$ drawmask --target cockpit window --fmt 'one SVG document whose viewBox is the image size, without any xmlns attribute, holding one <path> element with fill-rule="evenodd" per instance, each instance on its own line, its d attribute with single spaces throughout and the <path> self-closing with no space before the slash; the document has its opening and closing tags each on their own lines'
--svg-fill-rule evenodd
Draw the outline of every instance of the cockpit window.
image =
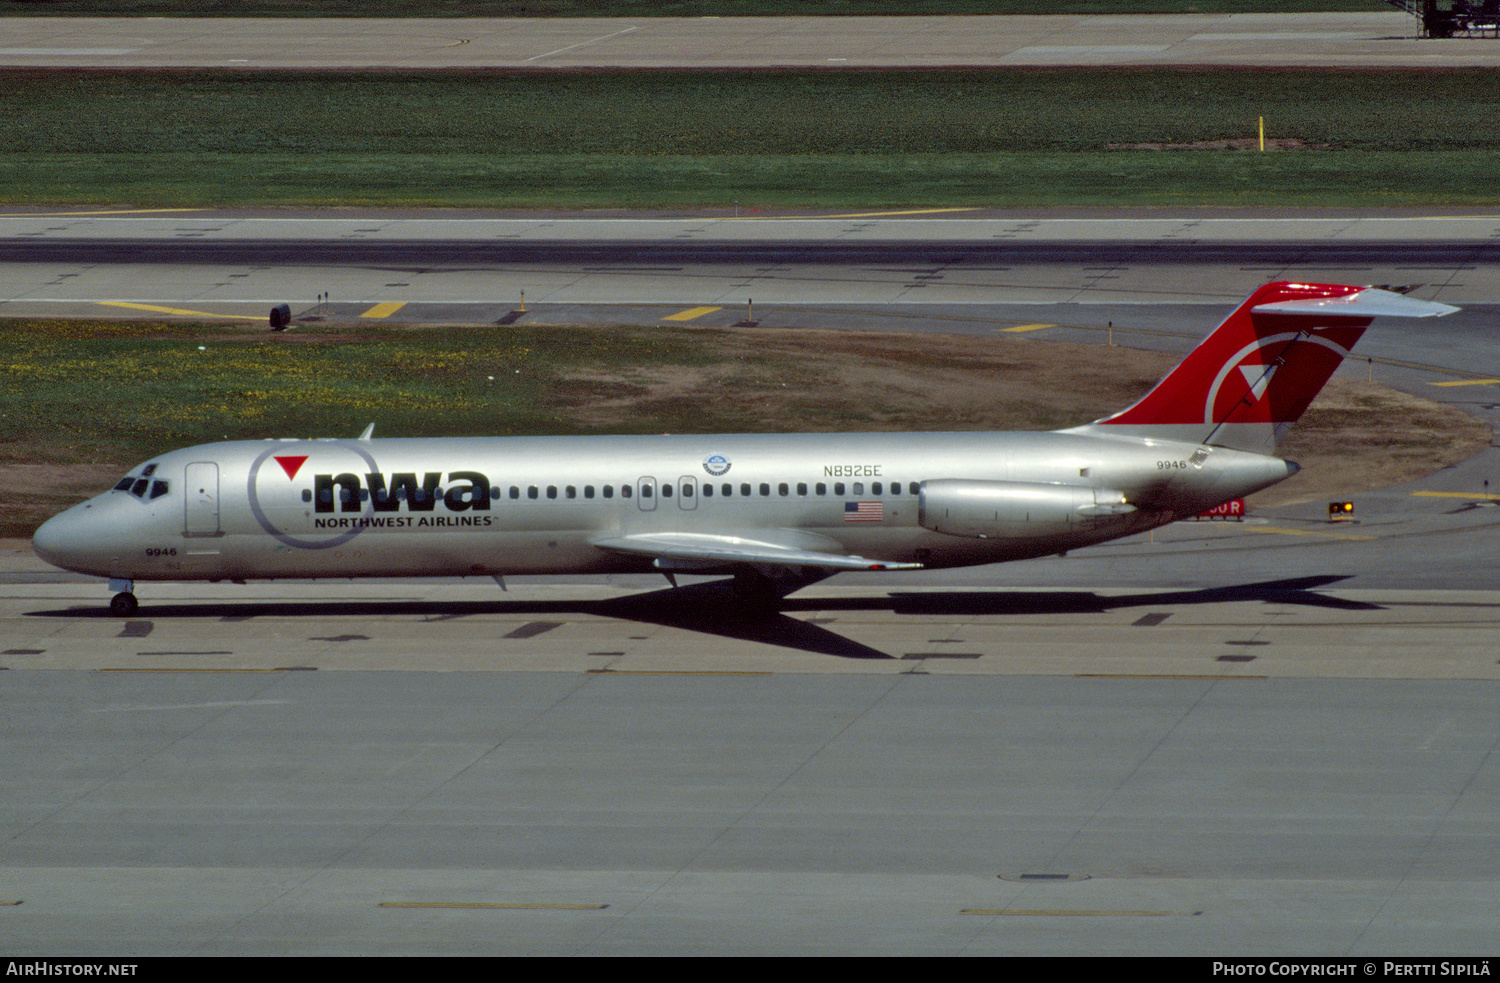
<svg viewBox="0 0 1500 983">
<path fill-rule="evenodd" d="M 121 491 L 126 492 L 140 499 L 155 499 L 168 495 L 170 491 L 170 482 L 162 479 L 151 479 L 148 475 L 156 467 L 152 465 L 140 475 L 128 475 L 123 478 L 114 486 L 113 491 Z"/>
<path fill-rule="evenodd" d="M 145 466 L 141 473 L 141 477 L 150 477 L 154 474 L 157 467 L 157 463 L 152 463 Z"/>
</svg>

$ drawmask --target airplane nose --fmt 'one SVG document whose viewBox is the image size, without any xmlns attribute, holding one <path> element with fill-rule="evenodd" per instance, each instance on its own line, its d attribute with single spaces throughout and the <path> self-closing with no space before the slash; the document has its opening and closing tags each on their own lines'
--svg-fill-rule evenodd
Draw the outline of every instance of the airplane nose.
<svg viewBox="0 0 1500 983">
<path fill-rule="evenodd" d="M 69 560 L 76 557 L 80 538 L 75 529 L 77 523 L 70 519 L 71 509 L 46 521 L 34 532 L 32 539 L 32 549 L 37 556 L 49 563 L 64 569 L 71 569 Z"/>
<path fill-rule="evenodd" d="M 116 565 L 121 554 L 122 536 L 128 535 L 128 528 L 116 511 L 103 506 L 96 499 L 75 506 L 43 523 L 32 536 L 32 548 L 36 555 L 52 565 L 75 572 L 111 576 L 109 569 Z"/>
</svg>

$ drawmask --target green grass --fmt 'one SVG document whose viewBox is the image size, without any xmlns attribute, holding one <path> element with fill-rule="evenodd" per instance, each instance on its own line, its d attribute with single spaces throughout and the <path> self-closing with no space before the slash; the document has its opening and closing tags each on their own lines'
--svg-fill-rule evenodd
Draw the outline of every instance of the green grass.
<svg viewBox="0 0 1500 983">
<path fill-rule="evenodd" d="M 875 16 L 978 14 L 1173 13 L 1213 13 L 1389 10 L 1380 0 L 1052 0 L 1041 4 L 1025 0 L 5 0 L 0 3 L 0 14 L 13 16 L 332 17 L 646 17 L 871 15 Z"/>
<path fill-rule="evenodd" d="M 581 328 L 562 330 L 524 326 L 452 333 L 367 329 L 354 333 L 296 331 L 282 336 L 216 325 L 49 321 L 0 322 L 0 460 L 132 460 L 167 448 L 230 438 L 355 435 L 373 420 L 382 433 L 416 436 L 581 432 L 566 410 L 578 387 L 560 381 L 575 371 L 624 365 L 696 365 L 706 358 L 685 329 Z"/>
<path fill-rule="evenodd" d="M 1225 206 L 1289 205 L 1370 207 L 1500 203 L 1500 156 L 1490 149 L 1428 153 L 1351 151 L 1252 154 L 1248 152 L 1176 153 L 1126 152 L 942 155 L 731 157 L 532 156 L 494 159 L 476 155 L 378 157 L 327 155 L 270 161 L 244 155 L 39 155 L 22 162 L 0 162 L 0 198 L 14 204 L 45 205 L 51 203 L 217 208 L 269 206 L 344 207 L 551 207 L 569 209 L 738 207 L 745 216 L 788 208 L 845 210 L 900 207 Z"/>
<path fill-rule="evenodd" d="M 521 73 L 517 72 L 0 72 L 0 201 L 158 206 L 358 205 L 633 207 L 761 206 L 1310 204 L 1314 205 L 1489 203 L 1500 198 L 1500 92 L 1489 71 L 1081 70 Z M 1304 149 L 1270 152 L 1109 149 L 1134 144 L 1179 145 L 1254 136 L 1261 115 L 1270 138 L 1300 141 Z"/>
</svg>

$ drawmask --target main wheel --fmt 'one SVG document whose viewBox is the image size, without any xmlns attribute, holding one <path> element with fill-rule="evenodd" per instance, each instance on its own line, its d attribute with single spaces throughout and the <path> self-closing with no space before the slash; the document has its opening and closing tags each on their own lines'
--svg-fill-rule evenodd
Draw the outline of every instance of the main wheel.
<svg viewBox="0 0 1500 983">
<path fill-rule="evenodd" d="M 126 592 L 117 594 L 111 599 L 110 609 L 113 614 L 120 617 L 128 617 L 136 613 L 139 606 L 138 601 L 133 593 Z"/>
</svg>

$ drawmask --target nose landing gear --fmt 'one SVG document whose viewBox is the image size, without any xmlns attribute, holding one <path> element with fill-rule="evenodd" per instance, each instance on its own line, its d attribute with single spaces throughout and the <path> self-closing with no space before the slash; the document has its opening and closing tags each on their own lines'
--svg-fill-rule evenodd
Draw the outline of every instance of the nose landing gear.
<svg viewBox="0 0 1500 983">
<path fill-rule="evenodd" d="M 110 590 L 118 591 L 110 602 L 110 612 L 119 617 L 128 617 L 134 615 L 140 606 L 137 599 L 133 592 L 133 582 L 129 580 L 111 579 L 109 585 Z"/>
</svg>

